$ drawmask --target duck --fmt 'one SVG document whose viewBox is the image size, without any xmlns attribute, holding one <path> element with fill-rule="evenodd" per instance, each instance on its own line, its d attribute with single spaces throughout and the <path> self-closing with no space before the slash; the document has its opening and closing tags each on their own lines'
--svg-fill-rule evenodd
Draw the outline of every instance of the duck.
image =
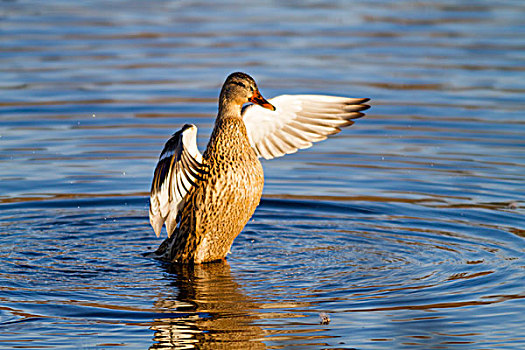
<svg viewBox="0 0 525 350">
<path fill-rule="evenodd" d="M 220 92 L 218 103 L 218 113 L 206 150 L 201 154 L 197 146 L 197 126 L 187 123 L 167 141 L 160 155 L 154 171 L 149 200 L 149 221 L 158 238 L 164 225 L 168 236 L 152 254 L 155 258 L 172 263 L 189 264 L 201 264 L 225 259 L 235 239 L 241 232 L 252 216 L 261 199 L 264 182 L 264 172 L 259 158 L 271 159 L 296 152 L 341 131 L 341 128 L 354 124 L 353 120 L 364 116 L 363 111 L 371 107 L 365 103 L 370 99 L 322 95 L 281 95 L 268 100 L 262 96 L 254 79 L 246 73 L 236 71 L 227 77 Z"/>
</svg>

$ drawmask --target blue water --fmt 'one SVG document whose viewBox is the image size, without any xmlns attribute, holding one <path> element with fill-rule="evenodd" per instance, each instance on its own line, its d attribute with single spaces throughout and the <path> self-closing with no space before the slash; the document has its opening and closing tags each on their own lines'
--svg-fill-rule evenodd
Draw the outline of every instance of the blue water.
<svg viewBox="0 0 525 350">
<path fill-rule="evenodd" d="M 286 1 L 274 2 L 218 1 L 211 3 L 187 1 L 0 1 L 0 349 L 184 349 L 525 349 L 525 204 L 525 69 L 525 5 L 520 1 Z M 226 263 L 197 266 L 169 266 L 141 255 L 160 245 L 147 220 L 148 191 L 156 160 L 167 138 L 188 121 L 199 126 L 198 143 L 203 151 L 214 121 L 218 91 L 228 73 L 240 70 L 253 75 L 266 98 L 282 94 L 316 93 L 372 98 L 367 117 L 330 139 L 294 155 L 263 162 L 266 180 L 262 203 L 234 245 Z M 329 322 L 321 325 L 321 314 L 327 314 Z"/>
</svg>

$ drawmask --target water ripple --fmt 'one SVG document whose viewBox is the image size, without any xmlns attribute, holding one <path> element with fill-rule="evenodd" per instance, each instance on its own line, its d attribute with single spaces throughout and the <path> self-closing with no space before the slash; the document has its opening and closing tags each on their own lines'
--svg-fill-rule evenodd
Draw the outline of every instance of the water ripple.
<svg viewBox="0 0 525 350">
<path fill-rule="evenodd" d="M 520 349 L 524 347 L 523 254 L 524 226 L 523 85 L 523 3 L 514 0 L 465 2 L 443 1 L 331 1 L 240 2 L 235 0 L 204 3 L 192 1 L 112 1 L 111 8 L 97 0 L 87 1 L 3 1 L 1 9 L 0 76 L 0 323 L 2 348 L 239 348 L 388 349 L 477 348 Z M 201 266 L 168 266 L 141 255 L 160 244 L 149 227 L 147 216 L 147 190 L 162 143 L 185 122 L 199 125 L 198 146 L 203 150 L 214 122 L 218 89 L 225 76 L 236 69 L 254 74 L 264 95 L 311 93 L 372 97 L 371 112 L 350 128 L 309 150 L 263 163 L 266 181 L 262 204 L 233 246 L 228 262 Z"/>
</svg>

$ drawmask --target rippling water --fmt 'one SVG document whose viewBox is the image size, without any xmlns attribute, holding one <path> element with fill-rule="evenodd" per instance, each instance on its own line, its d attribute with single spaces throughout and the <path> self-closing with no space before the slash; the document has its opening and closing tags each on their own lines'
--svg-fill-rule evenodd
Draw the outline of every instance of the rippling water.
<svg viewBox="0 0 525 350">
<path fill-rule="evenodd" d="M 524 195 L 525 153 L 524 4 L 520 1 L 355 1 L 207 2 L 181 1 L 0 1 L 0 348 L 161 349 L 182 348 L 301 349 L 525 349 Z M 141 255 L 159 245 L 147 221 L 147 192 L 158 155 L 167 137 L 187 121 L 199 125 L 199 148 L 204 148 L 215 117 L 217 92 L 227 74 L 240 69 L 253 75 L 267 98 L 285 93 L 320 93 L 373 98 L 368 116 L 337 136 L 306 151 L 264 163 L 266 182 L 262 203 L 234 245 L 227 263 L 188 267 L 168 266 Z"/>
</svg>

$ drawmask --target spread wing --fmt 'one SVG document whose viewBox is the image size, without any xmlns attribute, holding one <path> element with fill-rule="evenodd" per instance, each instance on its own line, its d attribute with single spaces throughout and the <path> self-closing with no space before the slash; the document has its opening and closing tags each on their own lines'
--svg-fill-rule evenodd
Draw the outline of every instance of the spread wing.
<svg viewBox="0 0 525 350">
<path fill-rule="evenodd" d="M 366 98 L 353 98 L 319 95 L 280 95 L 268 101 L 277 108 L 274 112 L 256 105 L 247 105 L 242 111 L 250 142 L 258 156 L 270 159 L 295 152 L 299 149 L 311 147 L 313 142 L 324 140 L 328 136 L 339 132 L 340 128 L 353 124 L 352 120 L 364 116 L 362 112 L 370 107 L 364 103 L 370 99 Z"/>
<path fill-rule="evenodd" d="M 149 212 L 150 222 L 157 236 L 159 236 L 161 231 L 162 226 L 165 222 L 168 235 L 169 237 L 177 225 L 178 219 L 178 214 L 181 210 L 184 204 L 184 198 L 196 181 L 201 179 L 201 177 L 205 172 L 202 162 L 202 156 L 197 147 L 196 142 L 197 127 L 194 125 L 186 124 L 169 139 L 165 145 L 155 169 L 151 188 L 150 199 L 150 207 Z"/>
</svg>

